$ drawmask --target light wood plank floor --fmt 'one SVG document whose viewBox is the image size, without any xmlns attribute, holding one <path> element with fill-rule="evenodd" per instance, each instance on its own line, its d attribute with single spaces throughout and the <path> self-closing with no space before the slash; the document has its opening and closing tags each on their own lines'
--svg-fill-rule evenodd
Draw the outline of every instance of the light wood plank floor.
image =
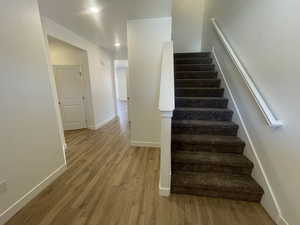
<svg viewBox="0 0 300 225">
<path fill-rule="evenodd" d="M 125 126 L 120 126 L 119 120 L 115 120 L 97 131 L 84 130 L 67 132 L 66 137 L 69 149 L 67 154 L 68 168 L 66 172 L 9 221 L 6 225 L 270 225 L 274 224 L 259 204 L 244 202 L 201 197 L 173 195 L 169 198 L 163 198 L 158 195 L 159 167 L 159 150 L 148 148 L 131 148 L 129 144 Z"/>
</svg>

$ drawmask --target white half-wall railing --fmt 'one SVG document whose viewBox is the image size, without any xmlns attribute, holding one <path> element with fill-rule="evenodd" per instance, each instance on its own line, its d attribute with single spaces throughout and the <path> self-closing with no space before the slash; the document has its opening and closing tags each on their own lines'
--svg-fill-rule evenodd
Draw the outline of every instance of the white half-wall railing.
<svg viewBox="0 0 300 225">
<path fill-rule="evenodd" d="M 269 106 L 266 102 L 261 93 L 258 89 L 251 77 L 235 53 L 233 49 L 227 40 L 224 34 L 218 24 L 215 18 L 212 18 L 211 20 L 214 28 L 217 34 L 225 48 L 235 65 L 238 70 L 242 76 L 246 84 L 255 100 L 268 124 L 270 127 L 275 128 L 283 126 L 283 125 L 282 121 L 278 120 L 273 113 Z"/>
<path fill-rule="evenodd" d="M 160 174 L 159 191 L 161 196 L 170 196 L 171 178 L 171 125 L 173 114 L 175 107 L 174 77 L 174 57 L 173 42 L 171 41 L 166 43 L 163 47 L 162 59 L 161 70 L 160 95 L 159 102 L 159 108 L 161 115 L 161 147 L 160 170 Z"/>
</svg>

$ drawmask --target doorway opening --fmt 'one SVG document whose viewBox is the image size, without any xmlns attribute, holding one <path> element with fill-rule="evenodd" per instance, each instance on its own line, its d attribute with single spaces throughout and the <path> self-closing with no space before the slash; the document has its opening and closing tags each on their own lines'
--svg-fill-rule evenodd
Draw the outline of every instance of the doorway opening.
<svg viewBox="0 0 300 225">
<path fill-rule="evenodd" d="M 129 107 L 130 101 L 129 94 L 129 90 L 128 85 L 129 87 L 128 76 L 128 60 L 115 60 L 114 63 L 115 84 L 115 92 L 117 108 L 117 113 L 120 120 L 125 125 L 129 124 L 130 126 Z"/>
<path fill-rule="evenodd" d="M 88 59 L 86 51 L 50 36 L 48 36 L 49 50 L 49 56 L 50 62 L 53 67 L 55 81 L 59 107 L 60 110 L 63 128 L 65 131 L 82 129 L 84 128 L 88 128 L 91 121 L 90 89 L 89 80 Z"/>
</svg>

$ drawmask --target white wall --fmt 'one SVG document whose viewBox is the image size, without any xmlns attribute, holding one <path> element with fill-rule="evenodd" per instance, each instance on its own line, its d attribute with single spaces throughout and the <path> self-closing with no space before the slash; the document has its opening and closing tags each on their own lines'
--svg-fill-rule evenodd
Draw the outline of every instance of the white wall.
<svg viewBox="0 0 300 225">
<path fill-rule="evenodd" d="M 49 47 L 50 63 L 53 65 L 80 65 L 82 70 L 83 77 L 85 82 L 85 99 L 86 115 L 88 123 L 88 127 L 92 127 L 94 123 L 92 111 L 93 109 L 90 99 L 91 99 L 91 94 L 88 63 L 87 52 L 83 50 L 68 44 L 64 42 L 54 38 L 48 37 L 49 43 Z"/>
<path fill-rule="evenodd" d="M 117 60 L 128 60 L 128 50 L 127 46 L 125 47 L 115 48 L 114 53 L 114 59 Z"/>
<path fill-rule="evenodd" d="M 117 99 L 123 101 L 127 101 L 127 84 L 128 68 L 124 67 L 120 67 L 122 68 L 117 68 L 115 76 L 116 76 L 117 95 Z"/>
<path fill-rule="evenodd" d="M 262 203 L 275 220 L 277 220 L 275 213 L 279 214 L 279 224 L 285 224 L 284 219 L 291 225 L 300 224 L 300 216 L 298 212 L 300 207 L 300 181 L 299 177 L 300 165 L 300 144 L 299 140 L 300 130 L 299 114 L 300 110 L 299 97 L 300 68 L 299 63 L 300 54 L 299 23 L 300 18 L 299 14 L 300 2 L 289 0 L 283 2 L 278 0 L 270 1 L 255 1 L 229 0 L 225 1 L 217 0 L 206 0 L 206 10 L 203 48 L 208 49 L 214 46 L 239 107 L 250 135 L 279 205 L 276 212 L 265 195 Z M 267 125 L 263 116 L 234 66 L 229 58 L 212 28 L 210 20 L 211 17 L 215 17 L 233 48 L 245 66 L 263 95 L 279 119 L 285 123 L 281 129 L 272 129 Z M 264 185 L 256 165 L 254 174 L 260 182 Z M 255 161 L 248 144 L 246 154 Z"/>
<path fill-rule="evenodd" d="M 162 54 L 162 48 L 164 43 L 171 40 L 171 18 L 157 18 L 153 19 L 129 20 L 127 25 L 128 31 L 129 80 L 129 94 L 130 100 L 129 104 L 131 125 L 131 142 L 133 145 L 152 146 L 159 146 L 160 140 L 160 113 L 158 109 L 158 103 L 160 82 L 160 78 Z"/>
<path fill-rule="evenodd" d="M 172 13 L 173 27 L 172 31 L 172 35 L 174 43 L 174 52 L 197 52 L 201 51 L 202 28 L 203 26 L 204 4 L 204 0 L 173 0 Z"/>
<path fill-rule="evenodd" d="M 57 110 L 58 106 L 54 101 L 54 97 L 52 92 L 46 52 L 45 49 L 45 42 L 40 19 L 38 6 L 36 0 L 18 1 L 19 0 L 1 1 L 0 26 L 1 26 L 0 45 L 0 65 L 1 69 L 0 84 L 0 122 L 1 126 L 0 135 L 0 180 L 3 179 L 7 181 L 7 189 L 4 193 L 0 193 L 0 224 L 2 224 L 41 190 L 46 185 L 65 169 L 65 161 L 63 148 L 63 144 L 60 134 Z"/>
<path fill-rule="evenodd" d="M 114 89 L 113 66 L 112 57 L 109 53 L 90 42 L 77 35 L 66 28 L 54 22 L 48 18 L 43 18 L 43 25 L 46 32 L 49 35 L 65 42 L 72 45 L 87 51 L 90 77 L 91 97 L 93 111 L 94 125 L 90 128 L 98 128 L 115 117 L 116 115 L 116 109 L 114 93 Z"/>
</svg>

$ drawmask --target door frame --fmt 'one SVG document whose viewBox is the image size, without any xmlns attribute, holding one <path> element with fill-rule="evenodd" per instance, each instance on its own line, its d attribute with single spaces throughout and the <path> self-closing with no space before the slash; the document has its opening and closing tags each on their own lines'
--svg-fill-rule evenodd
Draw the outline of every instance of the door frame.
<svg viewBox="0 0 300 225">
<path fill-rule="evenodd" d="M 118 101 L 117 96 L 117 69 L 120 68 L 127 68 L 128 70 L 126 78 L 127 98 L 127 118 L 129 125 L 129 134 L 130 132 L 130 127 L 131 123 L 130 114 L 131 116 L 130 109 L 130 91 L 129 74 L 129 65 L 128 60 L 114 60 L 114 81 L 115 91 L 114 91 L 115 96 L 115 100 L 116 106 Z M 116 107 L 117 110 L 117 106 Z"/>
<path fill-rule="evenodd" d="M 64 69 L 75 68 L 79 68 L 80 74 L 82 78 L 82 90 L 83 96 L 84 114 L 84 127 L 82 128 L 88 128 L 88 107 L 88 101 L 89 101 L 87 93 L 87 89 L 86 80 L 87 82 L 86 76 L 83 71 L 82 67 L 84 66 L 82 65 L 60 65 L 54 64 L 53 66 L 52 64 L 53 70 L 55 83 L 56 81 L 55 77 L 56 69 Z M 58 102 L 57 103 L 59 108 L 61 113 L 61 107 L 59 104 L 59 98 L 57 90 L 57 83 L 56 85 L 56 90 L 58 98 Z M 62 116 L 61 117 L 63 120 Z"/>
</svg>

